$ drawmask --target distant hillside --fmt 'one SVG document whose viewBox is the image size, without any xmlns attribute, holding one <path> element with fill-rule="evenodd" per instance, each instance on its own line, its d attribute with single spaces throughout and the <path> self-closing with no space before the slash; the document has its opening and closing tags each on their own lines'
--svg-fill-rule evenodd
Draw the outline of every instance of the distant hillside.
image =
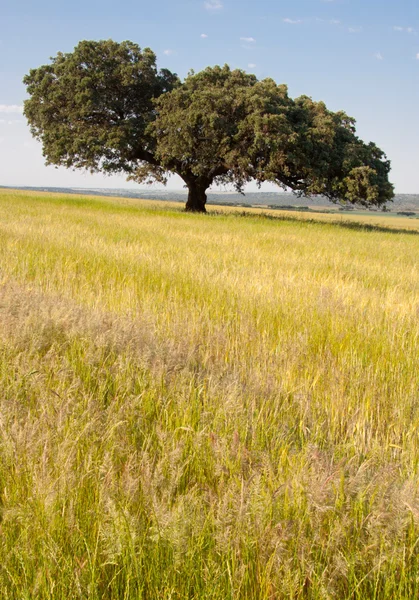
<svg viewBox="0 0 419 600">
<path fill-rule="evenodd" d="M 366 210 L 361 207 L 343 206 L 337 205 L 322 197 L 311 198 L 299 197 L 292 193 L 284 192 L 253 192 L 242 195 L 237 193 L 221 192 L 213 192 L 208 194 L 208 203 L 214 205 L 263 206 L 294 209 L 299 208 L 323 210 L 339 210 L 344 212 L 350 210 Z M 143 187 L 136 190 L 122 188 L 118 189 L 106 188 L 69 188 L 47 187 L 30 187 L 26 186 L 18 189 L 76 194 L 99 195 L 114 197 L 141 198 L 168 201 L 186 201 L 187 192 L 182 190 L 173 190 L 167 189 L 157 190 Z M 419 194 L 397 194 L 393 202 L 387 204 L 387 210 L 393 213 L 402 212 L 408 212 L 419 213 Z"/>
</svg>

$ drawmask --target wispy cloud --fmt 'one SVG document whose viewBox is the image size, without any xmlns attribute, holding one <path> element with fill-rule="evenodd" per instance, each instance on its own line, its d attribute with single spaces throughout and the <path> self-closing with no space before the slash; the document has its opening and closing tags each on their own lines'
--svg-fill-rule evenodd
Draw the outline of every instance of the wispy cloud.
<svg viewBox="0 0 419 600">
<path fill-rule="evenodd" d="M 382 52 L 378 52 L 374 53 L 374 58 L 376 58 L 376 59 L 381 61 L 384 58 L 382 54 L 380 53 Z"/>
<path fill-rule="evenodd" d="M 254 63 L 249 63 L 248 66 L 248 68 L 254 69 L 256 66 L 256 64 Z"/>
<path fill-rule="evenodd" d="M 419 60 L 419 53 L 417 53 L 416 56 L 416 60 Z"/>
<path fill-rule="evenodd" d="M 0 104 L 0 113 L 8 113 L 8 114 L 12 113 L 16 114 L 17 113 L 22 113 L 23 111 L 23 106 L 21 105 L 12 105 Z"/>
<path fill-rule="evenodd" d="M 326 19 L 317 17 L 316 19 L 315 17 L 315 21 L 319 23 L 323 23 L 333 25 L 340 25 L 342 22 L 340 20 L 336 19 Z"/>
<path fill-rule="evenodd" d="M 394 31 L 403 32 L 410 34 L 415 34 L 417 33 L 415 29 L 412 27 L 393 26 L 393 29 Z"/>
<path fill-rule="evenodd" d="M 252 43 L 256 42 L 255 38 L 251 37 L 240 37 L 240 40 L 248 43 Z"/>
<path fill-rule="evenodd" d="M 300 19 L 295 20 L 288 18 L 284 18 L 283 21 L 284 23 L 291 24 L 298 24 L 302 23 L 302 20 Z"/>
<path fill-rule="evenodd" d="M 164 53 L 167 57 L 168 56 L 172 55 L 174 51 L 171 49 L 167 49 L 163 51 L 163 55 Z"/>
<path fill-rule="evenodd" d="M 362 31 L 362 27 L 349 27 L 348 30 L 349 33 L 360 33 Z"/>
<path fill-rule="evenodd" d="M 204 7 L 209 11 L 218 11 L 222 9 L 223 8 L 223 4 L 221 0 L 206 0 L 204 3 Z"/>
<path fill-rule="evenodd" d="M 199 36 L 204 39 L 208 38 L 208 35 L 204 33 L 203 33 Z"/>
</svg>

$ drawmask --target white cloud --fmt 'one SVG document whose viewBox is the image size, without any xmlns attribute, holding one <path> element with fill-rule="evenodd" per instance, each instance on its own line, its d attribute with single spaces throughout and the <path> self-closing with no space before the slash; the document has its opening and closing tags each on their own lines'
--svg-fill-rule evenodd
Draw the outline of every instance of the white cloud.
<svg viewBox="0 0 419 600">
<path fill-rule="evenodd" d="M 164 54 L 167 56 L 169 56 L 173 54 L 173 50 L 171 49 L 167 49 L 163 51 L 163 55 Z"/>
<path fill-rule="evenodd" d="M 204 39 L 208 38 L 208 35 L 204 33 L 203 33 L 199 36 Z"/>
<path fill-rule="evenodd" d="M 240 37 L 240 40 L 245 42 L 252 43 L 256 42 L 256 40 L 252 37 Z"/>
<path fill-rule="evenodd" d="M 250 63 L 247 65 L 249 66 L 247 67 L 252 69 L 256 67 L 256 64 L 252 63 Z"/>
<path fill-rule="evenodd" d="M 362 31 L 362 27 L 358 27 L 354 28 L 355 27 L 349 27 L 348 30 L 349 33 L 360 33 Z"/>
<path fill-rule="evenodd" d="M 340 25 L 341 23 L 341 21 L 337 19 L 332 19 L 326 20 L 322 18 L 316 17 L 315 20 L 316 22 L 321 23 L 327 23 L 331 25 Z"/>
<path fill-rule="evenodd" d="M 416 59 L 419 60 L 419 53 L 416 54 Z"/>
<path fill-rule="evenodd" d="M 204 6 L 207 10 L 212 11 L 217 11 L 222 9 L 223 8 L 223 4 L 221 0 L 208 0 L 204 2 Z"/>
<path fill-rule="evenodd" d="M 284 18 L 283 21 L 284 23 L 293 24 L 298 24 L 302 23 L 302 20 L 298 19 L 299 20 L 295 20 L 288 18 Z"/>
<path fill-rule="evenodd" d="M 416 30 L 412 27 L 393 26 L 393 30 L 396 31 L 401 32 L 405 32 L 409 34 L 416 34 Z"/>
<path fill-rule="evenodd" d="M 0 104 L 0 113 L 22 113 L 23 111 L 23 106 L 21 105 L 10 105 Z"/>
<path fill-rule="evenodd" d="M 383 56 L 381 53 L 382 52 L 376 52 L 375 54 L 374 52 L 374 57 L 378 60 L 382 61 L 384 57 Z"/>
</svg>

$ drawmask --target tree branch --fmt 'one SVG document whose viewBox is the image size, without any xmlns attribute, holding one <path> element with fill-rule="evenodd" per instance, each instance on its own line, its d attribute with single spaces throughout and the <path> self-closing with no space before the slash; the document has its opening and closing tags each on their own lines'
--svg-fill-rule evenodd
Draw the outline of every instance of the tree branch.
<svg viewBox="0 0 419 600">
<path fill-rule="evenodd" d="M 182 163 L 173 157 L 166 165 L 162 165 L 160 161 L 150 152 L 141 148 L 136 148 L 132 153 L 129 158 L 132 160 L 138 160 L 146 162 L 154 166 L 161 167 L 169 171 L 177 172 L 182 169 Z"/>
<path fill-rule="evenodd" d="M 151 164 L 155 166 L 161 166 L 159 162 L 154 156 L 153 154 L 141 148 L 137 148 L 129 155 L 129 159 L 132 160 L 139 160 L 150 163 Z"/>
<path fill-rule="evenodd" d="M 216 167 L 212 168 L 208 174 L 208 178 L 213 179 L 218 176 L 225 175 L 228 173 L 229 169 L 227 168 L 223 165 L 220 165 Z"/>
</svg>

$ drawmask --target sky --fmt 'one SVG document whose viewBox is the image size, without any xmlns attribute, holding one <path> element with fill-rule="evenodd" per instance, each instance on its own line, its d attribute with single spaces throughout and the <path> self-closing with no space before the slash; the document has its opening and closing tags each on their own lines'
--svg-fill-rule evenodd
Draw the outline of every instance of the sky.
<svg viewBox="0 0 419 600">
<path fill-rule="evenodd" d="M 32 138 L 22 111 L 22 104 L 27 95 L 21 78 L 31 69 L 47 63 L 58 51 L 70 52 L 81 39 L 131 40 L 143 47 L 151 47 L 157 55 L 159 67 L 167 67 L 183 78 L 192 69 L 198 71 L 210 65 L 225 64 L 254 73 L 260 79 L 268 77 L 287 84 L 292 98 L 304 94 L 316 100 L 323 100 L 331 110 L 343 110 L 357 119 L 357 134 L 366 141 L 373 141 L 385 151 L 392 164 L 391 179 L 398 193 L 419 193 L 419 0 L 257 0 L 123 0 L 73 0 L 66 2 L 51 0 L 16 0 L 12 2 L 0 1 L 1 26 L 0 35 L 0 185 L 20 186 L 95 187 L 139 187 L 118 176 L 108 177 L 44 165 L 41 144 Z M 182 189 L 183 181 L 171 177 L 168 188 Z"/>
</svg>

